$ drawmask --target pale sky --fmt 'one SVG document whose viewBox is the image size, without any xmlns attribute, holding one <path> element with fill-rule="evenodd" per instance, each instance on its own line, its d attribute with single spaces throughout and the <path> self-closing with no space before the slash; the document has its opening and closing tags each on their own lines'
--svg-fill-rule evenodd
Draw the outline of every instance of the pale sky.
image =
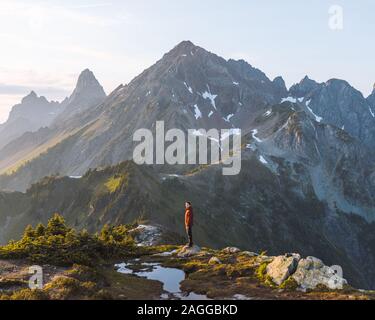
<svg viewBox="0 0 375 320">
<path fill-rule="evenodd" d="M 282 75 L 288 86 L 300 81 L 306 74 L 317 81 L 324 82 L 331 78 L 345 79 L 366 96 L 371 92 L 375 80 L 374 43 L 375 26 L 374 21 L 375 1 L 369 0 L 316 0 L 312 1 L 290 0 L 188 0 L 108 0 L 51 0 L 47 1 L 27 0 L 0 0 L 0 123 L 6 120 L 11 107 L 32 89 L 51 100 L 61 100 L 73 90 L 77 76 L 84 68 L 90 68 L 109 94 L 119 84 L 128 82 L 182 40 L 190 40 L 198 45 L 227 58 L 244 59 L 267 74 L 271 78 Z M 329 26 L 331 5 L 340 5 L 343 10 L 343 30 L 332 30 Z"/>
</svg>

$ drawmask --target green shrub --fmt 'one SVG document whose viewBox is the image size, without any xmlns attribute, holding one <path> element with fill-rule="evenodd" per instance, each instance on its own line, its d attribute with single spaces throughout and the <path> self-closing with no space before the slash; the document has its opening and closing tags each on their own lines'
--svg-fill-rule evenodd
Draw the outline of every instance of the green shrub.
<svg viewBox="0 0 375 320">
<path fill-rule="evenodd" d="M 263 282 L 265 281 L 266 277 L 266 269 L 268 265 L 268 263 L 266 262 L 262 263 L 256 270 L 256 275 L 257 279 Z"/>
<path fill-rule="evenodd" d="M 290 277 L 284 281 L 280 286 L 280 289 L 284 289 L 290 291 L 294 291 L 298 288 L 298 284 L 294 278 Z"/>
<path fill-rule="evenodd" d="M 272 278 L 268 275 L 267 276 L 266 270 L 269 263 L 270 262 L 264 262 L 257 268 L 255 274 L 259 281 L 265 284 L 266 285 L 274 288 L 278 286 L 273 282 Z"/>
<path fill-rule="evenodd" d="M 23 290 L 16 291 L 13 293 L 0 295 L 0 300 L 49 300 L 49 296 L 43 290 L 29 289 L 21 289 Z"/>
<path fill-rule="evenodd" d="M 105 260 L 113 259 L 128 256 L 134 254 L 137 249 L 133 239 L 128 233 L 130 226 L 121 225 L 116 227 L 104 226 L 99 235 L 95 235 L 89 234 L 85 229 L 79 232 L 67 226 L 63 217 L 56 213 L 48 222 L 46 227 L 40 223 L 35 230 L 30 225 L 26 228 L 22 238 L 18 241 L 11 241 L 7 245 L 0 247 L 0 259 L 27 259 L 34 263 L 50 264 L 66 266 L 67 265 L 78 264 L 90 266 Z"/>
</svg>

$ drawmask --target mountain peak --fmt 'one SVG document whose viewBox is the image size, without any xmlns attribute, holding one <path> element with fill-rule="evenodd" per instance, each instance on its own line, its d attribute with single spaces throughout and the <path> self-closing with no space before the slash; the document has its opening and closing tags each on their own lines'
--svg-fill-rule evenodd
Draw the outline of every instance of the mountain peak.
<svg viewBox="0 0 375 320">
<path fill-rule="evenodd" d="M 278 86 L 284 88 L 286 87 L 284 79 L 280 76 L 278 76 L 273 79 L 273 83 Z"/>
<path fill-rule="evenodd" d="M 189 40 L 185 40 L 181 42 L 174 48 L 177 49 L 191 49 L 196 47 L 196 45 Z"/>
<path fill-rule="evenodd" d="M 310 79 L 307 75 L 298 83 L 293 85 L 289 90 L 290 94 L 296 97 L 303 97 L 314 90 L 318 87 L 320 86 L 319 83 L 314 80 Z"/>
<path fill-rule="evenodd" d="M 184 55 L 189 55 L 193 52 L 195 52 L 198 47 L 190 41 L 189 40 L 185 40 L 176 45 L 176 46 L 165 55 L 170 56 L 174 56 L 172 57 Z"/>
<path fill-rule="evenodd" d="M 76 90 L 83 90 L 87 88 L 95 88 L 103 90 L 102 86 L 100 85 L 98 81 L 95 77 L 94 73 L 90 70 L 88 69 L 86 69 L 82 71 L 79 76 L 76 87 Z"/>
<path fill-rule="evenodd" d="M 37 97 L 37 93 L 36 95 L 35 91 L 32 90 L 29 94 L 29 95 L 27 96 L 36 98 Z"/>
<path fill-rule="evenodd" d="M 106 95 L 103 88 L 100 84 L 91 70 L 85 68 L 80 74 L 78 78 L 76 86 L 72 94 L 68 100 L 64 100 L 62 104 L 67 108 L 61 116 L 62 117 L 66 117 L 72 115 L 72 112 L 81 111 L 88 107 L 93 106 L 102 102 L 106 97 Z"/>
<path fill-rule="evenodd" d="M 39 99 L 36 93 L 32 90 L 29 94 L 22 99 L 22 103 L 30 103 L 34 102 Z"/>
<path fill-rule="evenodd" d="M 301 81 L 300 84 L 303 85 L 307 85 L 314 86 L 318 84 L 315 80 L 311 79 L 306 75 Z"/>
<path fill-rule="evenodd" d="M 84 69 L 80 74 L 77 82 L 76 87 L 71 97 L 75 97 L 83 92 L 105 97 L 106 96 L 103 88 L 100 84 L 91 70 L 87 69 Z"/>
<path fill-rule="evenodd" d="M 280 76 L 278 76 L 274 78 L 272 82 L 278 89 L 281 96 L 286 96 L 288 92 L 284 79 Z"/>
</svg>

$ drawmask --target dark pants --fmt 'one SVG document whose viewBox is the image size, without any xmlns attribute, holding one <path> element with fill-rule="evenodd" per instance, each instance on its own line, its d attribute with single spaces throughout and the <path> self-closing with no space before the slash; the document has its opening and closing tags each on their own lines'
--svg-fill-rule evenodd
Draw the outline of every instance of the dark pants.
<svg viewBox="0 0 375 320">
<path fill-rule="evenodd" d="M 192 228 L 191 226 L 190 226 L 186 226 L 186 233 L 188 238 L 189 244 L 188 242 L 189 247 L 192 247 L 193 245 Z"/>
</svg>

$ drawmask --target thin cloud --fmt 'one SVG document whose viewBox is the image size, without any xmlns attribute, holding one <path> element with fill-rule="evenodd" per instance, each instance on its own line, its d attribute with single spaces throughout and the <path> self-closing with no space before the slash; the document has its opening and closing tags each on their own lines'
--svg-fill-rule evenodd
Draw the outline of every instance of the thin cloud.
<svg viewBox="0 0 375 320">
<path fill-rule="evenodd" d="M 89 12 L 85 9 L 93 9 L 103 7 L 110 7 L 114 5 L 107 3 L 88 4 L 71 6 L 55 6 L 40 2 L 31 4 L 26 2 L 17 2 L 6 0 L 2 0 L 0 4 L 0 15 L 7 16 L 18 17 L 24 19 L 29 22 L 30 27 L 39 29 L 50 23 L 55 23 L 60 20 L 63 23 L 74 23 L 83 24 L 100 27 L 109 27 L 121 24 L 132 24 L 139 23 L 139 19 L 135 19 L 127 12 L 118 6 L 116 14 L 107 14 L 104 12 Z"/>
<path fill-rule="evenodd" d="M 42 95 L 60 96 L 64 96 L 64 97 L 70 94 L 70 91 L 68 90 L 63 89 L 54 87 L 46 86 L 34 86 L 14 85 L 0 84 L 0 95 L 15 95 L 17 96 L 27 94 L 28 92 L 35 91 L 37 94 Z"/>
</svg>

